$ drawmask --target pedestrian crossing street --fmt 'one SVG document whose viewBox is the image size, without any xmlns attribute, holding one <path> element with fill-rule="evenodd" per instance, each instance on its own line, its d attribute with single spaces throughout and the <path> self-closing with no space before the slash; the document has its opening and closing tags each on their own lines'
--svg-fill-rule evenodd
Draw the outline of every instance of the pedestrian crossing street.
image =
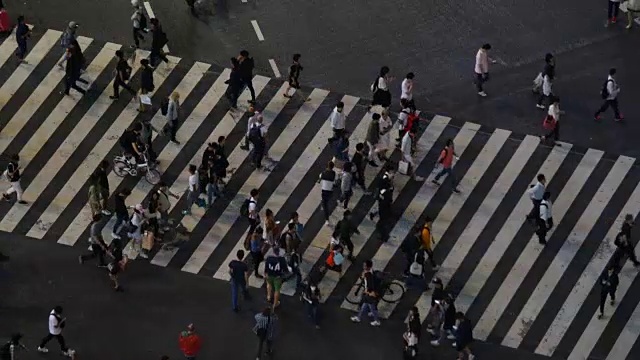
<svg viewBox="0 0 640 360">
<path fill-rule="evenodd" d="M 327 307 L 354 308 L 344 300 L 358 279 L 361 261 L 371 258 L 375 268 L 400 276 L 405 263 L 399 247 L 415 223 L 428 216 L 434 219 L 435 258 L 442 265 L 436 274 L 457 298 L 456 305 L 473 320 L 475 338 L 548 356 L 572 359 L 628 359 L 640 349 L 640 278 L 628 262 L 621 271 L 616 305 L 605 307 L 605 319 L 597 319 L 600 289 L 598 279 L 615 250 L 613 243 L 624 215 L 640 213 L 640 172 L 633 158 L 608 154 L 596 149 L 583 149 L 566 143 L 552 148 L 540 143 L 539 138 L 436 115 L 428 117 L 419 139 L 416 157 L 417 173 L 428 179 L 419 183 L 399 174 L 395 178 L 394 208 L 397 214 L 389 243 L 381 243 L 367 214 L 374 206 L 374 199 L 357 189 L 351 202 L 360 234 L 353 237 L 357 265 L 345 261 L 343 275 L 328 271 L 319 284 Z M 78 38 L 89 64 L 84 75 L 91 90 L 85 97 L 73 92 L 68 97 L 60 94 L 64 72 L 55 65 L 63 52 L 59 47 L 60 31 L 35 32 L 25 64 L 19 65 L 12 55 L 17 46 L 12 36 L 0 44 L 0 146 L 5 166 L 9 154 L 20 154 L 25 205 L 0 202 L 0 230 L 85 248 L 91 212 L 87 204 L 88 178 L 102 159 L 110 160 L 120 152 L 118 138 L 129 125 L 149 115 L 157 129 L 164 124 L 159 108 L 160 100 L 177 90 L 183 100 L 177 145 L 154 133 L 154 149 L 158 154 L 162 179 L 181 200 L 172 200 L 170 217 L 181 221 L 192 235 L 180 248 L 151 252 L 150 264 L 228 281 L 227 265 L 241 246 L 249 224 L 238 216 L 241 203 L 252 188 L 260 188 L 259 209 L 272 209 L 279 221 L 286 222 L 295 210 L 304 224 L 301 267 L 304 275 L 324 263 L 332 231 L 321 216 L 318 176 L 333 155 L 326 141 L 333 134 L 327 118 L 337 102 L 342 100 L 353 145 L 364 140 L 370 117 L 366 100 L 319 89 L 300 89 L 304 96 L 283 97 L 284 81 L 255 75 L 254 88 L 268 128 L 269 154 L 276 161 L 271 172 L 252 170 L 246 151 L 240 149 L 246 127 L 248 91 L 243 92 L 239 102 L 242 111 L 231 111 L 223 96 L 230 70 L 174 57 L 154 72 L 153 113 L 137 113 L 137 101 L 124 91 L 117 103 L 110 100 L 115 63 L 113 54 L 124 46 L 82 37 Z M 230 168 L 236 168 L 226 187 L 227 197 L 217 200 L 209 210 L 194 207 L 193 215 L 183 216 L 188 164 L 199 164 L 207 143 L 217 141 L 219 136 L 227 136 L 226 146 Z M 526 193 L 538 173 L 545 173 L 552 196 L 554 224 L 547 246 L 539 245 L 532 226 L 523 222 L 532 205 Z M 446 182 L 439 188 L 431 183 L 439 151 L 453 137 L 459 159 L 453 168 L 462 192 L 456 195 Z M 424 320 L 431 302 L 431 292 L 420 293 L 410 289 L 397 304 L 380 303 L 381 317 L 402 319 L 410 307 L 417 306 Z M 130 205 L 145 202 L 154 187 L 142 179 L 109 175 L 111 196 L 125 188 L 133 190 L 127 201 Z M 367 167 L 365 178 L 369 189 L 374 189 L 383 167 Z M 282 294 L 294 296 L 294 283 L 284 283 Z M 108 240 L 115 219 L 110 219 L 103 232 Z M 337 207 L 331 214 L 334 225 L 343 214 Z M 250 277 L 251 287 L 262 287 L 264 280 Z M 137 66 L 133 67 L 132 84 L 138 86 Z M 149 54 L 137 51 L 137 59 Z"/>
</svg>

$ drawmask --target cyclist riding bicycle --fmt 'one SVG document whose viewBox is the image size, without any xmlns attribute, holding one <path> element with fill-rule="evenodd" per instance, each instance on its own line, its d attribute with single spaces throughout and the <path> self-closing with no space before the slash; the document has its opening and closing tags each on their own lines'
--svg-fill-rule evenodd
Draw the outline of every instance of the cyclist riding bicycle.
<svg viewBox="0 0 640 360">
<path fill-rule="evenodd" d="M 119 142 L 127 159 L 130 160 L 132 156 L 135 157 L 135 163 L 143 163 L 144 161 L 143 154 L 146 148 L 140 138 L 140 133 L 142 129 L 142 125 L 139 123 L 135 123 L 134 125 L 126 130 L 120 138 Z"/>
</svg>

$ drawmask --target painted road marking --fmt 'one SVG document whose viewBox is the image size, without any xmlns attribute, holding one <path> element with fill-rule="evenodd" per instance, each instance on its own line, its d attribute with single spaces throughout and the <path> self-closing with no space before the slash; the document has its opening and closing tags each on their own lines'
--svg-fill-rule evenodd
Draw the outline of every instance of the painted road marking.
<svg viewBox="0 0 640 360">
<path fill-rule="evenodd" d="M 276 78 L 280 78 L 281 76 L 281 74 L 274 59 L 269 59 L 269 62 Z"/>
<path fill-rule="evenodd" d="M 257 36 L 260 42 L 265 40 L 262 32 L 256 20 L 251 20 L 251 23 Z"/>
</svg>

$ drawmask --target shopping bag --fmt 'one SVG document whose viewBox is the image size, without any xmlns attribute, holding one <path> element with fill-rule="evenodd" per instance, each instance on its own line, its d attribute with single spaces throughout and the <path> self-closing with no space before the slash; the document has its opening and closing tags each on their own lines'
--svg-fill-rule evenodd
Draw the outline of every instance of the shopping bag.
<svg viewBox="0 0 640 360">
<path fill-rule="evenodd" d="M 543 121 L 542 125 L 544 129 L 549 131 L 554 130 L 557 124 L 557 122 L 555 118 L 551 115 L 547 115 Z"/>
<path fill-rule="evenodd" d="M 407 161 L 401 160 L 398 165 L 398 171 L 399 173 L 404 175 L 408 175 L 409 173 L 410 164 Z"/>
<path fill-rule="evenodd" d="M 141 94 L 140 97 L 140 101 L 142 105 L 150 105 L 152 104 L 151 99 L 148 95 L 144 94 Z"/>
</svg>

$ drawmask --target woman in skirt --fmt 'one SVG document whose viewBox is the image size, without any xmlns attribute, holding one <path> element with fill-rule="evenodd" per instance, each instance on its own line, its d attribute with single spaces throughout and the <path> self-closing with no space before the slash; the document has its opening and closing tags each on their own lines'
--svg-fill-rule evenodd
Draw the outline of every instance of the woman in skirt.
<svg viewBox="0 0 640 360">
<path fill-rule="evenodd" d="M 379 75 L 371 86 L 371 89 L 373 93 L 373 100 L 371 106 L 381 105 L 384 108 L 388 108 L 391 103 L 391 94 L 389 90 L 388 83 L 393 79 L 388 75 L 390 70 L 388 66 L 383 66 L 380 71 Z"/>
</svg>

